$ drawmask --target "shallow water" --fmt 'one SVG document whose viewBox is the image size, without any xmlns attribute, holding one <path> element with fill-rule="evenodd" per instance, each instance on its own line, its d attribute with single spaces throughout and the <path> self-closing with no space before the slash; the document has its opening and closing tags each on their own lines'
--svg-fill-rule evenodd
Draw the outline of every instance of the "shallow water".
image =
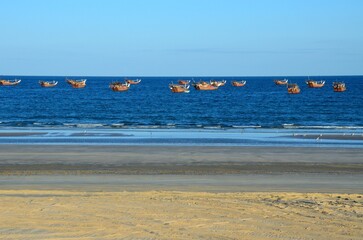
<svg viewBox="0 0 363 240">
<path fill-rule="evenodd" d="M 83 129 L 75 128 L 31 128 L 24 127 L 20 128 L 3 128 L 0 132 L 0 144 L 25 144 L 78 145 L 164 145 L 187 146 L 265 146 L 288 147 L 318 147 L 363 148 L 363 129 L 248 129 L 217 129 L 213 130 L 199 129 L 110 129 L 85 128 Z"/>
</svg>

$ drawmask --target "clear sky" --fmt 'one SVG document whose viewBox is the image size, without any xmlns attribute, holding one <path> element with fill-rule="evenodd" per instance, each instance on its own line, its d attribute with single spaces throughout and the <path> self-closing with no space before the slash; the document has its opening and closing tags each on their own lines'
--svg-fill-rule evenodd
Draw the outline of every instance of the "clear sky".
<svg viewBox="0 0 363 240">
<path fill-rule="evenodd" d="M 141 76 L 250 76 L 273 75 L 281 76 L 298 75 L 363 75 L 363 0 L 98 0 L 63 0 L 59 1 L 45 0 L 0 0 L 0 75 L 62 75 Z"/>
</svg>

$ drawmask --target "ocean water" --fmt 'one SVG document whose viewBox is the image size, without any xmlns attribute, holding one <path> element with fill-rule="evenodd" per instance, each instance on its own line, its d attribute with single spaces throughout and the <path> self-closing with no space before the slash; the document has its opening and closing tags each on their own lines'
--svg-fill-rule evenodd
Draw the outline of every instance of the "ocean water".
<svg viewBox="0 0 363 240">
<path fill-rule="evenodd" d="M 228 80 L 227 84 L 216 91 L 196 91 L 192 86 L 189 94 L 176 94 L 169 91 L 168 84 L 172 82 L 176 83 L 180 79 L 192 79 L 192 77 L 142 77 L 142 82 L 138 85 L 132 85 L 128 92 L 114 92 L 109 89 L 109 84 L 114 81 L 123 81 L 124 77 L 76 77 L 87 78 L 87 86 L 82 89 L 74 89 L 65 82 L 65 77 L 5 76 L 9 79 L 19 78 L 23 81 L 18 86 L 0 86 L 0 144 L 14 143 L 25 144 L 129 144 L 216 145 L 257 146 L 261 145 L 280 146 L 292 146 L 363 147 L 363 141 L 351 139 L 314 139 L 293 137 L 297 134 L 304 135 L 347 135 L 363 136 L 363 76 L 348 76 L 310 77 L 310 79 L 325 80 L 327 85 L 319 89 L 309 89 L 305 83 L 306 77 L 288 77 L 289 81 L 300 84 L 301 94 L 289 96 L 285 86 L 276 86 L 273 81 L 277 77 L 193 77 L 195 81 L 204 80 Z M 340 93 L 333 92 L 332 81 L 345 81 L 348 91 Z M 40 88 L 38 80 L 59 80 L 58 86 L 52 88 Z M 230 85 L 232 79 L 248 81 L 245 87 L 237 88 Z"/>
<path fill-rule="evenodd" d="M 277 77 L 194 77 L 194 80 L 226 79 L 228 83 L 216 91 L 197 91 L 192 88 L 189 94 L 173 94 L 168 87 L 169 82 L 175 82 L 179 79 L 191 79 L 191 77 L 142 77 L 142 82 L 138 85 L 133 85 L 128 92 L 112 92 L 108 86 L 111 81 L 123 80 L 123 77 L 76 77 L 87 78 L 87 86 L 83 89 L 74 89 L 65 82 L 65 77 L 5 76 L 2 77 L 10 79 L 17 77 L 23 80 L 18 86 L 0 86 L 0 127 L 93 127 L 116 128 L 240 128 L 248 127 L 275 128 L 296 127 L 300 128 L 341 127 L 363 127 L 363 76 L 340 76 L 318 77 L 310 76 L 310 79 L 326 80 L 326 85 L 320 89 L 311 89 L 306 86 L 305 81 L 308 77 L 288 77 L 289 81 L 299 83 L 301 90 L 301 94 L 295 95 L 289 95 L 284 86 L 277 86 L 272 82 Z M 340 93 L 333 92 L 332 81 L 345 81 L 348 91 Z M 56 80 L 60 82 L 55 88 L 40 88 L 38 80 Z M 247 80 L 246 86 L 241 88 L 231 86 L 231 79 Z"/>
</svg>

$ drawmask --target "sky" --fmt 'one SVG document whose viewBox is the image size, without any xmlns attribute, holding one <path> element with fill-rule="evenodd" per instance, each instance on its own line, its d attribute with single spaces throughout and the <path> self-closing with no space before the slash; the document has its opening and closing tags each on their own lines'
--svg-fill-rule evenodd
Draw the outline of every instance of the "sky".
<svg viewBox="0 0 363 240">
<path fill-rule="evenodd" d="M 363 1 L 359 0 L 97 0 L 64 0 L 60 1 L 38 0 L 0 0 L 0 75 L 100 76 L 270 76 L 363 75 Z"/>
</svg>

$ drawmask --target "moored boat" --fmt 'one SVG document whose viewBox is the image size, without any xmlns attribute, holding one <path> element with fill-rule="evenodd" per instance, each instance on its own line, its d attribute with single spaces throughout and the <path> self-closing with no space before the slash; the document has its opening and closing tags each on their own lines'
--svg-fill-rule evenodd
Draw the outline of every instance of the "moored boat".
<svg viewBox="0 0 363 240">
<path fill-rule="evenodd" d="M 130 84 L 127 82 L 124 83 L 120 82 L 114 82 L 112 83 L 111 83 L 109 87 L 114 91 L 119 92 L 127 91 L 130 87 Z"/>
<path fill-rule="evenodd" d="M 83 88 L 87 85 L 86 84 L 87 79 L 73 80 L 75 79 L 66 79 L 66 82 L 72 86 L 74 88 Z"/>
<path fill-rule="evenodd" d="M 246 81 L 244 80 L 240 81 L 232 81 L 232 85 L 235 87 L 243 87 L 246 83 Z"/>
<path fill-rule="evenodd" d="M 169 86 L 170 90 L 174 93 L 188 93 L 190 92 L 189 88 L 190 86 L 186 84 L 182 85 L 183 84 L 174 84 L 173 83 L 169 84 Z"/>
<path fill-rule="evenodd" d="M 333 88 L 334 92 L 342 92 L 346 91 L 346 88 L 345 83 L 341 82 L 333 82 Z"/>
<path fill-rule="evenodd" d="M 298 94 L 300 93 L 300 89 L 298 85 L 293 83 L 292 84 L 288 84 L 287 89 L 289 94 Z"/>
<path fill-rule="evenodd" d="M 125 82 L 129 84 L 134 85 L 139 84 L 141 81 L 141 79 L 134 79 L 136 80 L 129 79 L 125 79 Z"/>
<path fill-rule="evenodd" d="M 9 86 L 18 85 L 21 81 L 20 79 L 8 80 L 1 79 L 0 81 L 0 85 L 5 86 Z"/>
<path fill-rule="evenodd" d="M 57 85 L 59 83 L 56 81 L 39 81 L 40 86 L 43 87 L 53 87 Z"/>
<path fill-rule="evenodd" d="M 218 88 L 218 87 L 204 81 L 201 81 L 197 83 L 193 83 L 194 88 L 197 90 L 217 90 Z"/>
<path fill-rule="evenodd" d="M 324 86 L 325 85 L 325 81 L 321 80 L 322 81 L 308 80 L 307 79 L 306 84 L 307 84 L 309 88 L 320 88 Z"/>
<path fill-rule="evenodd" d="M 211 80 L 210 83 L 212 85 L 216 87 L 224 86 L 225 85 L 227 81 L 225 80 L 219 81 L 215 80 Z"/>
<path fill-rule="evenodd" d="M 190 83 L 190 80 L 178 80 L 179 85 L 186 85 Z"/>
<path fill-rule="evenodd" d="M 288 84 L 288 79 L 284 78 L 286 79 L 278 79 L 274 80 L 274 83 L 277 85 L 284 85 Z"/>
</svg>

